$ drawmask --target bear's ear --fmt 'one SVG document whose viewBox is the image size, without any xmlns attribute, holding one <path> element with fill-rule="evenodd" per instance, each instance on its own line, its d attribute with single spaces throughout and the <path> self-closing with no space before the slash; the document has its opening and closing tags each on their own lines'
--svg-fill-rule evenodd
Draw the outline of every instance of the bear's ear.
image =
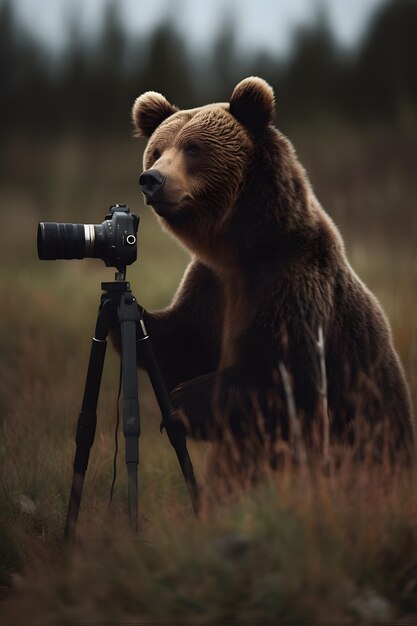
<svg viewBox="0 0 417 626">
<path fill-rule="evenodd" d="M 137 137 L 150 137 L 156 128 L 166 119 L 174 113 L 178 111 L 178 108 L 168 102 L 164 96 L 156 92 L 148 91 L 137 98 L 132 109 L 132 118 L 136 131 Z"/>
<path fill-rule="evenodd" d="M 265 127 L 272 121 L 274 113 L 275 103 L 274 93 L 272 87 L 265 81 L 258 77 L 249 77 L 238 83 L 233 92 L 230 100 L 229 111 L 235 118 L 245 126 L 253 130 L 260 130 Z"/>
</svg>

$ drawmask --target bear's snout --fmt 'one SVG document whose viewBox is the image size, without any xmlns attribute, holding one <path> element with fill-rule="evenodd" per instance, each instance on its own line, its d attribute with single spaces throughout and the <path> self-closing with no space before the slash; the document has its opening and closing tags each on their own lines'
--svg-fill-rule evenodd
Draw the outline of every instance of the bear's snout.
<svg viewBox="0 0 417 626">
<path fill-rule="evenodd" d="M 152 200 L 157 198 L 159 192 L 162 188 L 165 182 L 165 178 L 158 170 L 154 169 L 149 169 L 151 170 L 146 170 L 141 174 L 139 179 L 140 185 L 142 191 L 146 197 L 148 204 Z"/>
</svg>

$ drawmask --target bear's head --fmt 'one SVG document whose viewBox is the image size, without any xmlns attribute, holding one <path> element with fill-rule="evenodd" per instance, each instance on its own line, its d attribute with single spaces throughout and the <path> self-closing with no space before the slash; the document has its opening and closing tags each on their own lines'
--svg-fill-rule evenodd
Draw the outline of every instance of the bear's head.
<svg viewBox="0 0 417 626">
<path fill-rule="evenodd" d="M 135 101 L 132 114 L 137 136 L 149 138 L 144 154 L 144 170 L 139 180 L 147 203 L 151 205 L 165 226 L 193 251 L 206 258 L 230 243 L 237 231 L 248 239 L 258 223 L 257 206 L 271 204 L 271 198 L 276 196 L 276 188 L 282 181 L 276 180 L 277 164 L 288 150 L 288 143 L 272 125 L 274 113 L 274 96 L 272 88 L 261 78 L 251 77 L 240 82 L 234 89 L 229 103 L 212 104 L 189 110 L 179 110 L 157 92 L 146 92 Z M 237 214 L 240 226 L 236 230 Z M 284 202 L 288 205 L 288 192 Z M 281 156 L 276 158 L 277 149 Z"/>
</svg>

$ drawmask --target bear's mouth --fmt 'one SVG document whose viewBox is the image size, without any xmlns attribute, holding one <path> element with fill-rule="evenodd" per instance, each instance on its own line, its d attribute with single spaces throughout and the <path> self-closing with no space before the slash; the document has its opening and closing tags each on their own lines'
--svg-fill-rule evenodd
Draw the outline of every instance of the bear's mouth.
<svg viewBox="0 0 417 626">
<path fill-rule="evenodd" d="M 151 205 L 154 210 L 159 216 L 164 217 L 171 215 L 175 211 L 176 203 L 164 201 L 151 201 L 146 203 Z"/>
<path fill-rule="evenodd" d="M 152 198 L 147 198 L 146 203 L 151 206 L 157 215 L 166 219 L 173 219 L 188 212 L 193 205 L 193 198 L 190 194 L 186 194 L 174 201 L 167 201 L 164 197 Z"/>
</svg>

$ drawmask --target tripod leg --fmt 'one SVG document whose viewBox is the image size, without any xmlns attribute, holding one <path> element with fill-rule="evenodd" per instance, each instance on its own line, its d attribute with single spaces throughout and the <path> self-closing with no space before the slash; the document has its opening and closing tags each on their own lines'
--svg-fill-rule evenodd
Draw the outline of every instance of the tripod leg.
<svg viewBox="0 0 417 626">
<path fill-rule="evenodd" d="M 195 513 L 198 514 L 200 507 L 200 497 L 198 484 L 194 472 L 193 466 L 186 445 L 186 437 L 182 428 L 177 427 L 172 418 L 173 412 L 168 393 L 165 386 L 154 352 L 142 318 L 138 327 L 138 339 L 145 360 L 146 366 L 151 383 L 162 414 L 162 418 L 169 440 L 175 451 L 183 474 L 193 507 Z"/>
<path fill-rule="evenodd" d="M 140 433 L 140 420 L 138 396 L 137 362 L 136 347 L 136 324 L 139 319 L 139 307 L 132 294 L 129 292 L 122 295 L 118 312 L 121 331 L 121 349 L 123 393 L 123 430 L 125 438 L 125 447 L 128 478 L 128 506 L 130 526 L 133 532 L 137 532 L 138 528 L 138 474 L 139 452 L 138 440 Z"/>
<path fill-rule="evenodd" d="M 73 476 L 64 534 L 65 539 L 71 542 L 75 541 L 75 534 L 85 474 L 88 465 L 90 450 L 94 440 L 97 418 L 96 411 L 107 344 L 106 339 L 108 331 L 108 327 L 103 310 L 106 304 L 102 302 L 98 314 L 95 335 L 92 341 L 81 411 L 78 420 L 76 436 L 76 450 L 73 468 Z"/>
</svg>

